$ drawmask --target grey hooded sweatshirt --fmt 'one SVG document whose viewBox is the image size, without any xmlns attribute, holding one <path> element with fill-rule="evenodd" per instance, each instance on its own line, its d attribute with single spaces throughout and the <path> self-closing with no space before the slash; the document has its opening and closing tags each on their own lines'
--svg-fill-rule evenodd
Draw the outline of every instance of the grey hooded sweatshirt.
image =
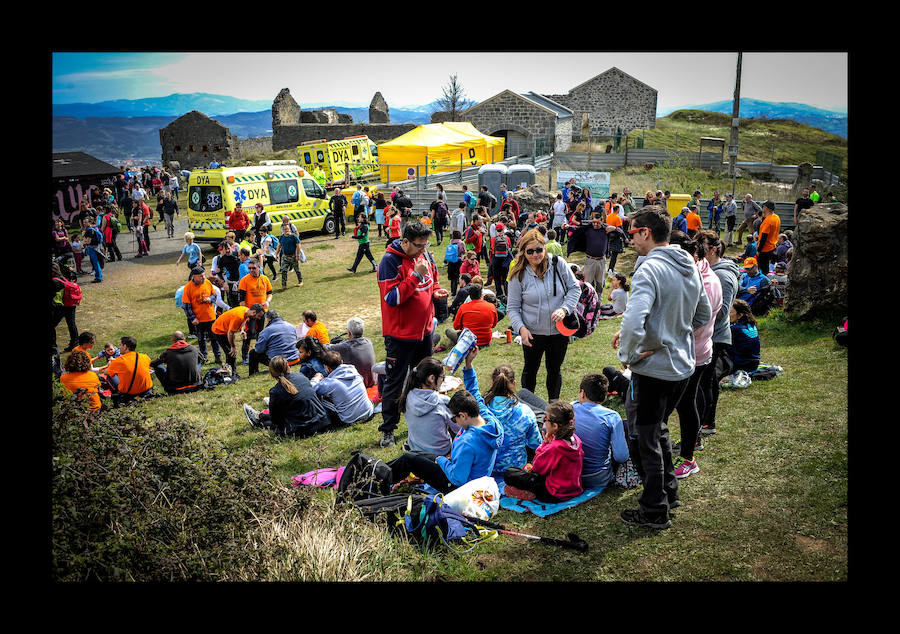
<svg viewBox="0 0 900 634">
<path fill-rule="evenodd" d="M 574 314 L 582 290 L 569 266 L 562 257 L 549 255 L 550 261 L 543 279 L 538 278 L 531 266 L 526 263 L 521 281 L 515 276 L 509 280 L 507 310 L 513 332 L 518 333 L 524 324 L 533 335 L 547 335 L 558 334 L 558 330 L 551 318 L 552 313 L 559 308 L 565 308 L 569 315 Z M 553 269 L 552 259 L 556 258 L 556 276 Z M 518 257 L 525 258 L 524 252 L 520 252 Z M 554 293 L 554 279 L 556 288 Z"/>
<path fill-rule="evenodd" d="M 679 381 L 691 376 L 695 368 L 695 356 L 693 331 L 712 319 L 712 310 L 693 257 L 676 245 L 653 248 L 638 265 L 631 281 L 631 295 L 621 322 L 618 358 L 635 373 L 667 381 Z M 652 350 L 653 354 L 639 361 L 639 353 Z"/>
<path fill-rule="evenodd" d="M 373 412 L 373 404 L 369 399 L 361 376 L 353 365 L 341 364 L 320 381 L 315 387 L 316 394 L 329 397 L 334 405 L 342 422 L 348 424 L 370 417 Z"/>
<path fill-rule="evenodd" d="M 729 315 L 731 307 L 736 296 L 738 287 L 738 281 L 741 271 L 735 262 L 725 259 L 721 259 L 711 267 L 721 282 L 723 296 L 721 309 L 717 315 L 712 339 L 713 343 L 723 343 L 731 345 L 732 341 Z"/>
<path fill-rule="evenodd" d="M 408 428 L 408 444 L 411 451 L 433 456 L 447 455 L 451 449 L 451 442 L 460 428 L 453 420 L 447 405 L 448 399 L 432 389 L 414 388 L 407 395 L 404 415 Z"/>
</svg>

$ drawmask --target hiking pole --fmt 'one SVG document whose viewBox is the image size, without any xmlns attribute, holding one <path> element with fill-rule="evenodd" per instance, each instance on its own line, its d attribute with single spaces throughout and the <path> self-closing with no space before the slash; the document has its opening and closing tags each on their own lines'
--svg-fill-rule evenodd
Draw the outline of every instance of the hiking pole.
<svg viewBox="0 0 900 634">
<path fill-rule="evenodd" d="M 482 525 L 487 528 L 492 528 L 503 534 L 520 537 L 575 550 L 581 553 L 587 553 L 589 548 L 587 543 L 574 533 L 568 533 L 566 540 L 538 536 L 512 531 L 508 529 L 503 525 L 467 516 L 463 516 L 467 519 L 477 524 Z"/>
</svg>

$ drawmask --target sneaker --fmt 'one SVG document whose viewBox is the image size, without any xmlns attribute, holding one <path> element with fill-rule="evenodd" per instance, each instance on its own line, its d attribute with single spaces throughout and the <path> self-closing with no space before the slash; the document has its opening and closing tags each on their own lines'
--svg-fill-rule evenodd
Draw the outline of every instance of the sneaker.
<svg viewBox="0 0 900 634">
<path fill-rule="evenodd" d="M 530 501 L 535 500 L 537 496 L 533 493 L 508 484 L 504 488 L 503 496 Z"/>
<path fill-rule="evenodd" d="M 629 525 L 638 526 L 643 526 L 659 530 L 671 528 L 671 523 L 668 518 L 655 519 L 645 516 L 639 509 L 631 510 L 624 510 L 620 515 L 622 521 Z"/>
<path fill-rule="evenodd" d="M 347 268 L 346 270 L 350 272 L 355 274 L 356 271 L 355 270 L 351 268 Z"/>
<path fill-rule="evenodd" d="M 263 427 L 259 419 L 259 412 L 255 410 L 247 404 L 243 404 L 243 410 L 249 422 L 252 427 Z"/>
<path fill-rule="evenodd" d="M 197 339 L 197 335 L 193 333 L 189 333 L 187 336 L 188 339 Z"/>
<path fill-rule="evenodd" d="M 697 464 L 696 460 L 689 461 L 680 457 L 681 458 L 679 463 L 675 469 L 675 478 L 681 479 L 690 476 L 691 474 L 699 472 L 699 467 Z"/>
<path fill-rule="evenodd" d="M 245 358 L 242 358 L 242 365 L 249 365 L 249 360 L 247 357 L 243 357 Z"/>
<path fill-rule="evenodd" d="M 712 435 L 717 433 L 715 426 L 703 425 L 700 430 L 701 435 L 707 436 L 708 435 Z"/>
<path fill-rule="evenodd" d="M 296 287 L 301 287 L 303 286 L 303 282 L 301 281 L 296 284 Z"/>
<path fill-rule="evenodd" d="M 380 447 L 384 448 L 387 447 L 392 446 L 396 444 L 394 436 L 392 432 L 383 432 L 382 438 L 380 442 Z"/>
<path fill-rule="evenodd" d="M 102 280 L 96 278 L 92 280 L 91 283 L 102 283 Z"/>
</svg>

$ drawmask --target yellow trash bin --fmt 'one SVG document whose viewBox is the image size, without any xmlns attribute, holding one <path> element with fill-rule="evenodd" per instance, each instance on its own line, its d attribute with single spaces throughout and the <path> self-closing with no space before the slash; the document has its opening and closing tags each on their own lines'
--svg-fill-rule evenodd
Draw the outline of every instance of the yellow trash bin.
<svg viewBox="0 0 900 634">
<path fill-rule="evenodd" d="M 687 206 L 692 196 L 687 194 L 671 194 L 669 199 L 667 201 L 667 208 L 671 216 L 674 217 L 681 213 L 682 208 Z"/>
</svg>

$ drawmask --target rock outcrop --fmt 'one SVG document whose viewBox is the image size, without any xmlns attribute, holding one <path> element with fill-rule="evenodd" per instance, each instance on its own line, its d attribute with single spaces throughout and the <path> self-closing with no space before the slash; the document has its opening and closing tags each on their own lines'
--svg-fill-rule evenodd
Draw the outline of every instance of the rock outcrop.
<svg viewBox="0 0 900 634">
<path fill-rule="evenodd" d="M 273 126 L 299 124 L 301 121 L 302 109 L 292 97 L 288 88 L 284 88 L 279 93 L 273 102 L 272 109 L 272 120 Z"/>
<path fill-rule="evenodd" d="M 376 92 L 369 106 L 369 123 L 390 123 L 390 117 L 388 105 L 380 92 Z"/>
<path fill-rule="evenodd" d="M 785 311 L 789 316 L 804 319 L 834 312 L 846 313 L 848 308 L 848 207 L 842 203 L 816 204 L 800 214 L 794 234 L 794 249 L 788 272 L 788 283 L 784 306 Z"/>
</svg>

